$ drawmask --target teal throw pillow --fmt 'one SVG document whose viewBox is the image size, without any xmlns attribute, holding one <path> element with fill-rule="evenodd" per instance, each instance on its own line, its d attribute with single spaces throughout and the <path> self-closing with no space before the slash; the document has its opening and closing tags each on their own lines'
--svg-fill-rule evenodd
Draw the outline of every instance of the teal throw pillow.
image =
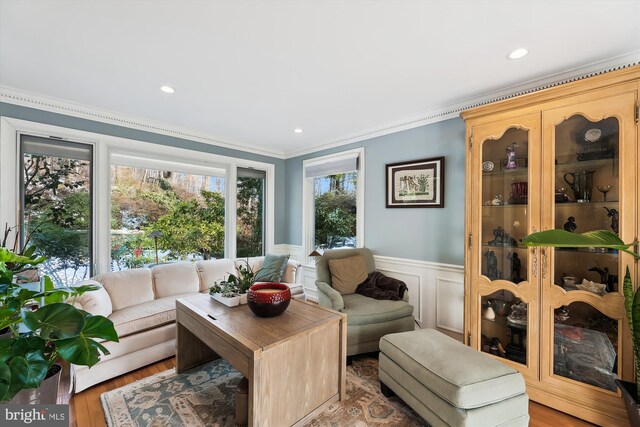
<svg viewBox="0 0 640 427">
<path fill-rule="evenodd" d="M 264 260 L 262 267 L 256 274 L 254 278 L 255 282 L 280 282 L 287 266 L 290 255 L 282 255 L 278 256 L 274 255 L 267 255 Z"/>
</svg>

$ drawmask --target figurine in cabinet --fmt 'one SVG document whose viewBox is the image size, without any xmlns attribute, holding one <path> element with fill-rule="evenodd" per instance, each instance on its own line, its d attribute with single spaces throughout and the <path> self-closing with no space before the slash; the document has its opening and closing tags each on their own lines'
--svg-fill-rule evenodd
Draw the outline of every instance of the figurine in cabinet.
<svg viewBox="0 0 640 427">
<path fill-rule="evenodd" d="M 517 247 L 518 245 L 517 241 L 507 233 L 502 227 L 498 226 L 497 228 L 493 230 L 494 239 L 488 242 L 488 245 L 493 246 L 504 246 Z"/>
<path fill-rule="evenodd" d="M 511 273 L 510 280 L 514 283 L 521 283 L 524 279 L 520 277 L 521 269 L 521 261 L 519 258 L 518 254 L 514 252 L 513 254 L 508 254 L 506 259 L 509 259 L 511 263 L 511 267 L 510 269 Z"/>
<path fill-rule="evenodd" d="M 612 230 L 613 230 L 615 234 L 618 234 L 619 230 L 619 213 L 615 208 L 609 209 L 607 207 L 603 207 L 607 212 L 607 216 L 611 218 L 611 224 L 610 226 Z"/>
<path fill-rule="evenodd" d="M 487 261 L 487 276 L 492 280 L 498 279 L 499 274 L 497 264 L 497 258 L 495 255 L 494 251 L 487 251 L 484 255 Z"/>
<path fill-rule="evenodd" d="M 575 219 L 573 216 L 569 216 L 567 220 L 563 227 L 564 229 L 565 230 L 572 233 L 577 229 L 577 224 L 575 223 Z"/>
<path fill-rule="evenodd" d="M 514 142 L 508 146 L 505 151 L 507 152 L 507 163 L 505 168 L 508 169 L 516 169 L 517 167 L 516 156 L 516 148 L 519 146 Z"/>
</svg>

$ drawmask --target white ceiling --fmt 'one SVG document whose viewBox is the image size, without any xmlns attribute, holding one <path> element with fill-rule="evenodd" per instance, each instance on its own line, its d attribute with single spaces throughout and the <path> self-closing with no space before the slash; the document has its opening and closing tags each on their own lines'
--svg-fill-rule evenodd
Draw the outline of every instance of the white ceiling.
<svg viewBox="0 0 640 427">
<path fill-rule="evenodd" d="M 34 1 L 0 0 L 0 85 L 199 132 L 244 147 L 258 147 L 275 154 L 290 155 L 378 131 L 422 114 L 510 87 L 594 63 L 609 64 L 640 57 L 640 1 L 434 1 Z M 527 47 L 531 54 L 517 62 L 505 59 L 508 52 L 517 47 Z M 158 89 L 163 83 L 176 87 L 176 94 L 166 95 Z M 293 134 L 296 127 L 304 129 L 303 134 Z"/>
</svg>

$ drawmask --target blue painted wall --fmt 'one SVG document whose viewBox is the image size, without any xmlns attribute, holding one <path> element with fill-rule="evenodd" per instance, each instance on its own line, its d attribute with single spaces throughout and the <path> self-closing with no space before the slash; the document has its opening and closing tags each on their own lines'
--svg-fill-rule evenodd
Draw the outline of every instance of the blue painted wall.
<svg viewBox="0 0 640 427">
<path fill-rule="evenodd" d="M 4 116 L 57 126 L 130 139 L 168 146 L 179 147 L 192 150 L 245 159 L 275 164 L 275 189 L 283 188 L 285 179 L 285 164 L 284 160 L 262 155 L 255 154 L 175 137 L 84 119 L 6 103 L 0 103 L 0 116 Z M 285 236 L 285 195 L 281 192 L 275 192 L 275 244 L 286 243 Z"/>
<path fill-rule="evenodd" d="M 465 126 L 462 119 L 457 118 L 440 122 L 294 158 L 286 159 L 286 208 L 287 218 L 285 239 L 288 244 L 302 245 L 302 170 L 303 160 L 358 147 L 365 147 L 365 245 L 379 255 L 460 265 L 464 264 L 464 242 L 465 148 L 464 142 Z M 385 207 L 385 164 L 434 157 L 445 156 L 445 207 L 441 209 L 431 208 L 415 208 L 389 209 Z"/>
</svg>

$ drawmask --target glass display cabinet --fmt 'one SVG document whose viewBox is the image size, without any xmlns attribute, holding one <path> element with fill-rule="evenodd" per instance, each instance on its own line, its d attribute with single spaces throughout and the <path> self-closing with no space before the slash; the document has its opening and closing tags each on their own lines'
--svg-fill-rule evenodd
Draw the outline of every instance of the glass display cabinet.
<svg viewBox="0 0 640 427">
<path fill-rule="evenodd" d="M 637 101 L 640 67 L 632 67 L 465 111 L 461 114 L 467 123 L 467 206 L 466 227 L 468 238 L 465 262 L 465 331 L 468 345 L 518 369 L 524 375 L 530 399 L 601 425 L 627 425 L 627 416 L 615 378 L 634 381 L 633 357 L 621 286 L 626 266 L 631 269 L 636 284 L 639 268 L 631 255 L 598 248 L 526 248 L 520 239 L 533 232 L 555 228 L 577 233 L 606 229 L 618 234 L 624 242 L 632 242 L 638 236 L 638 168 Z"/>
</svg>

